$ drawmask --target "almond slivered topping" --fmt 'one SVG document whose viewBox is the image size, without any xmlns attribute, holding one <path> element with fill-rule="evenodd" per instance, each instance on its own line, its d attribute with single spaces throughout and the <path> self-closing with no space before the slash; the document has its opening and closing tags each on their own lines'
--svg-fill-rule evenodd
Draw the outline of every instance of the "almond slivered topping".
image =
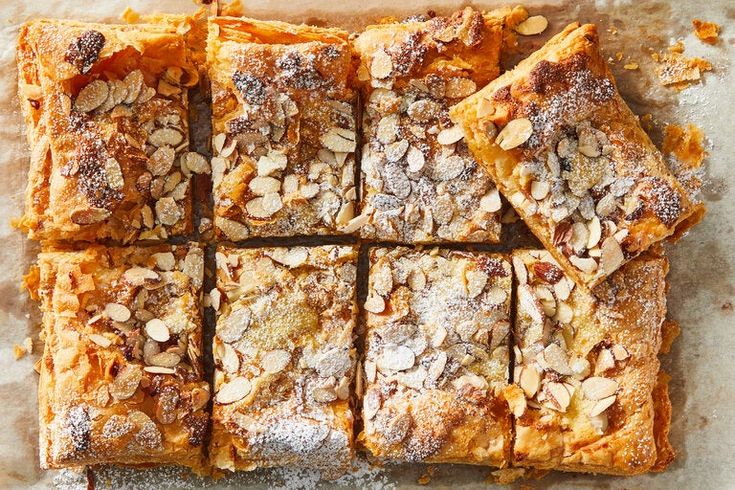
<svg viewBox="0 0 735 490">
<path fill-rule="evenodd" d="M 541 379 L 539 371 L 534 366 L 524 366 L 521 370 L 519 383 L 528 398 L 531 398 L 535 395 L 539 388 Z"/>
<path fill-rule="evenodd" d="M 373 56 L 370 68 L 370 74 L 377 79 L 383 79 L 389 77 L 393 69 L 393 63 L 391 58 L 384 50 L 377 50 Z"/>
<path fill-rule="evenodd" d="M 236 377 L 221 386 L 215 397 L 215 401 L 220 404 L 230 404 L 241 400 L 249 394 L 251 390 L 251 383 L 247 378 L 239 376 L 241 377 Z"/>
<path fill-rule="evenodd" d="M 533 126 L 530 120 L 525 118 L 520 118 L 518 119 L 512 120 L 497 134 L 495 142 L 504 150 L 509 150 L 517 147 L 523 144 L 529 139 L 533 132 Z"/>
<path fill-rule="evenodd" d="M 560 412 L 565 412 L 568 407 L 571 400 L 569 392 L 563 383 L 551 382 L 547 386 L 547 392 L 552 398 L 552 402 Z"/>
<path fill-rule="evenodd" d="M 596 401 L 614 395 L 618 388 L 618 383 L 613 379 L 595 376 L 585 379 L 582 383 L 582 387 L 586 398 Z"/>
<path fill-rule="evenodd" d="M 616 394 L 611 396 L 607 397 L 601 399 L 594 404 L 590 411 L 590 416 L 594 417 L 601 414 L 611 406 L 613 405 L 616 400 Z"/>
<path fill-rule="evenodd" d="M 162 320 L 154 318 L 150 320 L 146 323 L 145 330 L 147 335 L 152 339 L 158 342 L 167 342 L 170 337 L 170 332 L 168 327 Z"/>
<path fill-rule="evenodd" d="M 261 366 L 266 373 L 274 374 L 279 372 L 286 368 L 291 359 L 290 353 L 284 350 L 275 350 L 264 353 L 261 359 Z"/>
<path fill-rule="evenodd" d="M 543 15 L 537 15 L 526 18 L 526 20 L 515 26 L 514 30 L 518 33 L 525 36 L 537 35 L 545 31 L 548 26 L 548 21 Z"/>
<path fill-rule="evenodd" d="M 114 321 L 121 322 L 125 322 L 130 319 L 131 315 L 130 310 L 126 306 L 116 303 L 108 303 L 105 307 L 105 312 L 108 317 Z"/>
</svg>

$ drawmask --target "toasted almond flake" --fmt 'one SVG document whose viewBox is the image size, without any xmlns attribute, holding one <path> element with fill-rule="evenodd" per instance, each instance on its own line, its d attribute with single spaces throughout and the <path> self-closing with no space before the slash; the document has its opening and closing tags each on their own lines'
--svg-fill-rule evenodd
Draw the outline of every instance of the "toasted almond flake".
<svg viewBox="0 0 735 490">
<path fill-rule="evenodd" d="M 593 248 L 598 244 L 601 237 L 601 224 L 599 219 L 596 215 L 588 222 L 587 226 L 589 233 L 587 241 L 587 248 L 589 249 Z"/>
<path fill-rule="evenodd" d="M 149 364 L 157 366 L 164 367 L 172 368 L 179 364 L 181 360 L 181 356 L 175 353 L 166 351 L 165 352 L 161 352 L 150 357 Z"/>
<path fill-rule="evenodd" d="M 125 306 L 121 304 L 115 303 L 107 303 L 105 307 L 105 313 L 108 317 L 114 321 L 121 322 L 125 322 L 130 319 L 131 313 L 129 309 Z"/>
<path fill-rule="evenodd" d="M 170 338 L 170 332 L 168 326 L 160 319 L 155 318 L 150 320 L 146 323 L 145 330 L 147 335 L 152 339 L 158 342 L 167 342 Z"/>
<path fill-rule="evenodd" d="M 548 182 L 534 181 L 531 185 L 531 194 L 534 199 L 538 201 L 543 200 L 548 194 L 550 190 L 550 186 Z"/>
<path fill-rule="evenodd" d="M 461 140 L 464 136 L 463 130 L 460 125 L 456 125 L 442 130 L 437 134 L 437 142 L 442 145 L 450 145 L 455 143 Z"/>
<path fill-rule="evenodd" d="M 248 227 L 241 223 L 217 216 L 215 219 L 215 224 L 219 230 L 223 232 L 227 238 L 233 241 L 238 241 L 246 239 L 251 235 Z"/>
<path fill-rule="evenodd" d="M 525 118 L 521 118 L 512 120 L 497 134 L 495 142 L 504 150 L 509 150 L 518 147 L 527 141 L 533 133 L 533 126 L 530 120 Z"/>
<path fill-rule="evenodd" d="M 361 214 L 351 219 L 341 230 L 342 232 L 347 233 L 352 233 L 356 231 L 363 226 L 368 223 L 372 215 L 372 209 L 368 208 Z"/>
<path fill-rule="evenodd" d="M 364 309 L 372 313 L 379 314 L 385 310 L 385 300 L 379 295 L 372 293 L 366 299 L 364 305 Z"/>
<path fill-rule="evenodd" d="M 104 348 L 105 348 L 109 347 L 112 343 L 112 341 L 108 338 L 102 335 L 93 333 L 88 335 L 88 337 L 91 341 L 100 346 Z"/>
<path fill-rule="evenodd" d="M 620 245 L 615 238 L 611 236 L 604 240 L 601 250 L 600 263 L 605 274 L 610 274 L 619 268 L 625 261 L 624 255 Z"/>
<path fill-rule="evenodd" d="M 191 399 L 192 409 L 195 411 L 205 408 L 208 402 L 210 397 L 210 393 L 208 388 L 202 388 L 196 387 L 191 390 Z"/>
<path fill-rule="evenodd" d="M 516 277 L 518 281 L 519 285 L 523 285 L 527 284 L 528 280 L 528 272 L 526 268 L 525 264 L 521 258 L 517 256 L 513 256 L 511 260 L 512 260 L 513 267 Z"/>
<path fill-rule="evenodd" d="M 156 266 L 160 269 L 164 271 L 168 271 L 173 270 L 176 264 L 176 260 L 172 252 L 161 252 L 153 254 L 153 257 L 156 262 Z"/>
<path fill-rule="evenodd" d="M 354 131 L 337 127 L 334 127 L 329 129 L 325 134 L 321 136 L 320 140 L 325 147 L 334 152 L 341 152 L 350 153 L 355 151 L 356 145 L 356 136 Z"/>
<path fill-rule="evenodd" d="M 149 136 L 147 141 L 152 145 L 158 148 L 167 146 L 176 147 L 184 140 L 183 134 L 179 130 L 172 127 L 165 127 L 154 130 Z"/>
<path fill-rule="evenodd" d="M 109 158 L 105 161 L 104 170 L 105 174 L 105 178 L 108 184 L 111 188 L 115 190 L 121 190 L 124 186 L 124 180 L 123 176 L 122 171 L 118 162 L 113 158 Z"/>
<path fill-rule="evenodd" d="M 290 268 L 296 268 L 306 263 L 308 256 L 308 249 L 305 247 L 294 247 L 292 248 L 276 248 L 269 252 L 268 255 L 273 260 Z"/>
<path fill-rule="evenodd" d="M 380 397 L 380 393 L 376 390 L 369 390 L 365 395 L 363 401 L 363 416 L 364 420 L 369 420 L 373 419 L 380 409 L 382 401 Z"/>
<path fill-rule="evenodd" d="M 109 210 L 101 208 L 89 207 L 90 208 L 76 209 L 70 214 L 70 220 L 74 223 L 80 225 L 85 225 L 94 224 L 108 219 L 113 214 Z"/>
<path fill-rule="evenodd" d="M 479 119 L 487 116 L 493 113 L 494 109 L 493 105 L 489 99 L 482 97 L 477 101 L 476 111 L 476 115 Z"/>
<path fill-rule="evenodd" d="M 142 104 L 148 101 L 153 98 L 156 94 L 156 90 L 154 88 L 150 87 L 144 85 L 141 89 L 139 95 L 135 101 L 136 104 Z"/>
<path fill-rule="evenodd" d="M 618 383 L 613 379 L 597 376 L 593 376 L 586 379 L 582 382 L 582 388 L 586 397 L 591 400 L 600 400 L 604 398 L 609 397 L 615 394 L 618 388 Z"/>
<path fill-rule="evenodd" d="M 146 366 L 145 368 L 144 366 L 144 371 L 154 374 L 175 374 L 175 369 L 169 367 L 155 366 Z"/>
<path fill-rule="evenodd" d="M 526 20 L 515 26 L 514 30 L 518 33 L 525 36 L 537 35 L 545 31 L 548 26 L 548 21 L 543 15 L 537 15 L 526 18 Z"/>
<path fill-rule="evenodd" d="M 567 409 L 571 400 L 569 392 L 565 386 L 561 383 L 554 382 L 550 382 L 547 386 L 547 393 L 553 398 L 552 402 L 560 412 L 566 412 Z"/>
<path fill-rule="evenodd" d="M 270 177 L 256 177 L 251 180 L 249 184 L 249 188 L 253 194 L 259 196 L 263 196 L 269 193 L 276 193 L 280 190 L 281 186 L 281 182 L 277 179 Z"/>
<path fill-rule="evenodd" d="M 480 207 L 483 211 L 493 213 L 498 211 L 501 209 L 502 205 L 498 189 L 493 189 L 486 193 L 480 200 Z"/>
<path fill-rule="evenodd" d="M 207 174 L 211 173 L 211 169 L 209 163 L 206 158 L 202 155 L 196 152 L 185 152 L 181 157 L 181 163 L 192 172 L 196 174 Z"/>
<path fill-rule="evenodd" d="M 441 346 L 445 340 L 448 334 L 447 329 L 441 326 L 437 326 L 431 338 L 431 345 L 436 348 Z"/>
<path fill-rule="evenodd" d="M 126 96 L 123 102 L 127 104 L 133 104 L 139 96 L 143 86 L 144 78 L 142 71 L 137 69 L 125 76 L 123 80 L 126 90 Z"/>
<path fill-rule="evenodd" d="M 488 304 L 493 305 L 499 305 L 504 303 L 508 297 L 508 293 L 502 287 L 498 286 L 493 286 L 488 289 L 486 296 L 486 300 Z"/>
<path fill-rule="evenodd" d="M 556 313 L 553 318 L 560 323 L 567 324 L 571 322 L 574 316 L 574 312 L 572 308 L 566 303 L 562 301 L 558 301 Z"/>
<path fill-rule="evenodd" d="M 238 373 L 240 365 L 240 360 L 237 352 L 233 346 L 226 343 L 217 345 L 222 347 L 221 354 L 218 350 L 219 357 L 221 361 L 222 365 L 222 369 L 226 372 L 231 373 Z"/>
<path fill-rule="evenodd" d="M 606 371 L 615 367 L 615 360 L 611 351 L 603 348 L 599 351 L 595 366 L 594 375 L 601 375 Z"/>
<path fill-rule="evenodd" d="M 580 270 L 588 274 L 594 273 L 598 269 L 597 262 L 592 258 L 584 258 L 574 255 L 573 255 L 568 258 L 572 264 Z"/>
<path fill-rule="evenodd" d="M 246 207 L 247 212 L 252 216 L 256 218 L 268 218 L 283 206 L 277 206 L 274 197 L 270 197 L 266 204 L 265 196 L 263 197 L 258 197 L 247 202 Z M 275 193 L 278 202 L 280 202 L 280 197 Z M 275 208 L 275 212 L 271 210 Z M 272 194 L 268 195 L 272 196 Z"/>
<path fill-rule="evenodd" d="M 260 363 L 261 367 L 266 373 L 273 374 L 280 372 L 288 365 L 291 359 L 291 354 L 284 350 L 272 350 L 264 353 L 261 358 Z"/>
<path fill-rule="evenodd" d="M 370 74 L 377 79 L 383 79 L 389 77 L 393 69 L 393 63 L 391 57 L 383 50 L 377 50 L 373 56 L 370 67 Z"/>
<path fill-rule="evenodd" d="M 519 312 L 529 315 L 534 323 L 544 323 L 545 320 L 543 311 L 540 303 L 528 285 L 521 285 L 517 288 L 519 307 Z"/>
<path fill-rule="evenodd" d="M 381 372 L 402 371 L 409 369 L 415 365 L 415 353 L 409 348 L 405 346 L 386 346 L 383 351 L 383 352 L 376 362 L 378 368 Z"/>
<path fill-rule="evenodd" d="M 503 394 L 513 415 L 518 418 L 524 414 L 527 408 L 526 398 L 522 389 L 521 389 L 516 385 L 510 385 L 504 389 Z"/>
<path fill-rule="evenodd" d="M 422 270 L 418 269 L 412 269 L 407 278 L 407 282 L 412 291 L 416 292 L 420 291 L 424 289 L 426 285 L 426 277 Z"/>
<path fill-rule="evenodd" d="M 528 398 L 532 398 L 536 393 L 538 391 L 541 379 L 540 374 L 536 368 L 532 366 L 525 366 L 522 367 L 519 379 L 519 383 Z"/>
<path fill-rule="evenodd" d="M 267 155 L 262 156 L 258 159 L 257 168 L 258 176 L 266 177 L 277 171 L 285 170 L 287 167 L 288 160 L 286 155 L 281 153 L 272 152 Z"/>
<path fill-rule="evenodd" d="M 627 359 L 630 355 L 627 349 L 623 345 L 619 344 L 614 344 L 611 348 L 612 353 L 614 357 L 617 361 L 623 361 Z"/>
<path fill-rule="evenodd" d="M 543 353 L 544 359 L 549 367 L 558 373 L 564 375 L 570 375 L 572 372 L 568 363 L 568 358 L 566 352 L 558 345 L 554 343 L 550 343 L 544 350 Z"/>
<path fill-rule="evenodd" d="M 97 108 L 105 102 L 109 94 L 109 88 L 108 84 L 101 80 L 94 80 L 80 90 L 74 103 L 74 110 L 81 112 L 89 112 Z"/>
<path fill-rule="evenodd" d="M 334 386 L 325 385 L 314 388 L 311 393 L 312 397 L 316 402 L 321 403 L 329 403 L 337 399 L 338 397 Z"/>
<path fill-rule="evenodd" d="M 230 404 L 243 399 L 251 392 L 251 383 L 247 378 L 240 376 L 234 378 L 221 386 L 215 397 L 215 401 L 220 404 Z"/>
<path fill-rule="evenodd" d="M 343 227 L 348 224 L 350 220 L 354 218 L 354 205 L 352 201 L 347 202 L 343 203 L 335 218 L 335 222 L 338 226 Z"/>
<path fill-rule="evenodd" d="M 465 276 L 466 286 L 469 298 L 474 298 L 481 294 L 486 285 L 488 280 L 488 276 L 484 272 L 477 270 L 467 270 Z"/>
<path fill-rule="evenodd" d="M 158 200 L 155 205 L 156 215 L 161 224 L 168 226 L 173 226 L 181 219 L 183 212 L 179 206 L 172 197 L 165 197 Z"/>
<path fill-rule="evenodd" d="M 143 371 L 139 365 L 131 364 L 125 364 L 118 372 L 110 386 L 110 394 L 118 400 L 124 400 L 132 397 L 138 387 L 143 376 Z"/>
<path fill-rule="evenodd" d="M 161 279 L 161 276 L 153 270 L 142 267 L 132 267 L 123 272 L 123 279 L 133 286 L 151 285 L 159 283 Z"/>
<path fill-rule="evenodd" d="M 450 98 L 464 98 L 476 92 L 477 86 L 473 80 L 462 77 L 453 77 L 446 80 L 445 91 L 445 97 Z"/>
<path fill-rule="evenodd" d="M 590 417 L 595 417 L 601 414 L 611 406 L 613 405 L 616 400 L 616 394 L 608 397 L 601 399 L 591 408 L 590 413 Z"/>
</svg>

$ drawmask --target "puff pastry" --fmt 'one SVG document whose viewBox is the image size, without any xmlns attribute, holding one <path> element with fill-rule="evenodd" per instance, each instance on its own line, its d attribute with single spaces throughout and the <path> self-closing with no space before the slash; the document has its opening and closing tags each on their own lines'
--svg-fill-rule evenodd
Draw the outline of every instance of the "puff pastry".
<svg viewBox="0 0 735 490">
<path fill-rule="evenodd" d="M 213 165 L 214 221 L 218 237 L 236 241 L 256 236 L 333 235 L 342 233 L 354 215 L 355 186 L 355 94 L 351 87 L 352 58 L 346 32 L 336 29 L 326 29 L 238 18 L 218 17 L 209 20 L 208 69 L 212 85 Z"/>
<path fill-rule="evenodd" d="M 462 130 L 448 119 L 449 106 L 468 96 L 497 76 L 500 49 L 503 35 L 504 17 L 502 11 L 483 14 L 468 7 L 449 17 L 436 17 L 426 21 L 414 20 L 370 26 L 354 40 L 354 48 L 361 61 L 356 75 L 361 84 L 364 103 L 364 144 L 362 152 L 361 214 L 357 222 L 363 238 L 408 243 L 450 241 L 472 242 L 487 241 L 498 242 L 500 235 L 500 197 L 488 173 L 474 160 L 462 138 Z"/>
<path fill-rule="evenodd" d="M 158 245 L 154 247 L 108 248 L 95 245 L 82 251 L 45 251 L 39 254 L 37 265 L 26 279 L 32 295 L 40 299 L 45 340 L 39 385 L 40 430 L 40 458 L 43 469 L 112 463 L 128 465 L 177 464 L 203 471 L 203 445 L 209 419 L 206 407 L 209 397 L 209 385 L 202 378 L 200 297 L 203 274 L 203 251 L 195 245 L 183 246 Z"/>
<path fill-rule="evenodd" d="M 353 415 L 350 405 L 350 387 L 353 377 L 356 354 L 353 345 L 353 332 L 356 316 L 355 288 L 357 251 L 349 246 L 242 249 L 219 248 L 217 254 L 217 287 L 210 296 L 218 317 L 213 349 L 216 369 L 210 460 L 215 467 L 231 470 L 252 470 L 258 467 L 293 466 L 317 468 L 327 477 L 337 476 L 348 468 L 353 454 Z"/>
<path fill-rule="evenodd" d="M 136 240 L 156 240 L 192 232 L 190 175 L 208 171 L 209 165 L 202 155 L 188 151 L 187 87 L 197 84 L 198 74 L 190 59 L 190 50 L 185 40 L 187 30 L 194 28 L 194 21 L 181 16 L 163 17 L 155 24 L 123 25 L 88 24 L 70 21 L 36 20 L 26 23 L 21 29 L 18 42 L 19 92 L 31 153 L 25 214 L 17 223 L 31 238 L 45 240 L 77 240 L 90 241 L 110 239 L 124 243 Z"/>
<path fill-rule="evenodd" d="M 661 154 L 651 141 L 617 91 L 613 77 L 599 50 L 596 28 L 592 25 L 571 24 L 543 47 L 480 91 L 455 106 L 450 113 L 463 127 L 469 147 L 491 174 L 501 191 L 567 274 L 579 284 L 591 287 L 601 282 L 623 264 L 657 242 L 669 236 L 677 237 L 701 218 L 704 208 L 690 199 L 686 191 L 669 171 Z"/>
<path fill-rule="evenodd" d="M 596 289 L 597 297 L 567 278 L 550 253 L 544 250 L 518 250 L 513 253 L 513 266 L 518 284 L 515 335 L 514 383 L 504 392 L 515 417 L 513 465 L 567 471 L 627 475 L 643 473 L 652 469 L 662 469 L 674 456 L 668 441 L 670 409 L 666 384 L 658 382 L 659 364 L 657 356 L 661 343 L 661 327 L 666 311 L 666 276 L 668 264 L 665 258 L 643 255 L 629 262 Z"/>
<path fill-rule="evenodd" d="M 361 394 L 363 383 L 362 416 L 364 428 L 357 439 L 373 458 L 386 461 L 481 464 L 502 467 L 509 463 L 511 439 L 511 417 L 501 392 L 508 386 L 511 277 L 511 267 L 507 255 L 443 250 L 419 251 L 405 248 L 371 250 L 370 256 L 369 289 L 364 305 L 366 312 L 366 346 L 362 376 L 356 391 Z"/>
</svg>

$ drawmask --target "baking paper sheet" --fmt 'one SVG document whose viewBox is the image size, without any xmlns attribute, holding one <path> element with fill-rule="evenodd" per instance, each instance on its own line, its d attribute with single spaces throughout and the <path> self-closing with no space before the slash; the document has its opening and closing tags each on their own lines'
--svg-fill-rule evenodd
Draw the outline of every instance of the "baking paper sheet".
<svg viewBox="0 0 735 490">
<path fill-rule="evenodd" d="M 675 247 L 669 247 L 671 265 L 669 303 L 669 316 L 682 324 L 682 334 L 662 363 L 673 378 L 670 386 L 673 409 L 671 440 L 679 455 L 665 473 L 626 478 L 553 473 L 540 480 L 515 482 L 513 489 L 525 484 L 535 488 L 673 489 L 678 488 L 716 489 L 735 488 L 732 478 L 735 462 L 735 303 L 735 198 L 731 189 L 735 181 L 729 165 L 735 157 L 735 79 L 731 66 L 735 56 L 735 4 L 730 0 L 704 1 L 590 1 L 578 2 L 525 2 L 532 14 L 546 15 L 552 23 L 543 35 L 520 39 L 525 52 L 535 49 L 570 21 L 597 22 L 607 56 L 622 52 L 627 60 L 638 62 L 641 70 L 624 70 L 621 62 L 613 65 L 623 95 L 637 115 L 651 113 L 659 123 L 652 134 L 658 144 L 663 123 L 693 123 L 703 129 L 709 141 L 703 195 L 709 210 L 703 222 Z M 42 345 L 36 340 L 34 353 L 16 362 L 12 348 L 29 336 L 37 340 L 39 319 L 37 308 L 19 288 L 20 282 L 38 248 L 11 227 L 8 220 L 22 213 L 28 151 L 22 131 L 22 121 L 16 97 L 15 43 L 19 25 L 32 17 L 50 17 L 94 21 L 115 21 L 127 5 L 139 12 L 190 12 L 196 8 L 189 0 L 109 0 L 94 2 L 75 0 L 0 0 L 0 259 L 0 484 L 0 488 L 87 488 L 84 475 L 39 470 L 36 392 L 37 376 L 33 369 Z M 417 465 L 372 469 L 363 464 L 355 473 L 335 483 L 319 482 L 319 475 L 308 471 L 278 470 L 237 475 L 216 481 L 194 478 L 183 470 L 172 468 L 145 470 L 109 468 L 93 471 L 97 488 L 234 488 L 249 485 L 259 488 L 308 488 L 336 486 L 354 488 L 418 487 L 417 479 L 427 471 L 427 466 Z M 244 10 L 252 17 L 341 26 L 353 30 L 388 14 L 403 17 L 432 10 L 447 14 L 464 3 L 420 0 L 397 2 L 374 0 L 292 0 L 288 2 L 247 0 Z M 705 75 L 703 83 L 679 93 L 661 87 L 655 79 L 649 52 L 662 50 L 678 38 L 684 38 L 687 56 L 702 56 L 714 64 L 714 71 Z M 485 488 L 490 469 L 452 465 L 436 466 L 430 485 L 435 488 Z M 693 36 L 690 20 L 697 18 L 718 22 L 723 28 L 718 46 L 705 45 Z M 473 6 L 486 9 L 505 4 L 501 2 L 475 2 Z M 511 228 L 503 234 L 512 239 L 518 228 Z M 617 35 L 607 31 L 615 25 Z"/>
</svg>

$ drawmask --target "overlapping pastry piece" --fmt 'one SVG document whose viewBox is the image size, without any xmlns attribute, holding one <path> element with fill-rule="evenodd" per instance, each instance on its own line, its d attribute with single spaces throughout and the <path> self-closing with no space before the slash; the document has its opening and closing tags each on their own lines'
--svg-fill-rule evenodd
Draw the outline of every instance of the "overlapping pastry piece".
<svg viewBox="0 0 735 490">
<path fill-rule="evenodd" d="M 657 356 L 661 343 L 661 327 L 666 312 L 665 281 L 668 265 L 665 258 L 643 255 L 624 265 L 596 290 L 596 297 L 567 278 L 549 253 L 543 250 L 520 250 L 513 253 L 514 272 L 518 283 L 515 334 L 514 383 L 504 392 L 515 417 L 513 465 L 567 471 L 628 475 L 663 469 L 674 457 L 668 441 L 670 406 L 666 384 L 659 382 L 659 362 Z"/>
<path fill-rule="evenodd" d="M 245 249 L 240 250 L 220 247 L 217 253 L 217 288 L 211 295 L 212 303 L 218 313 L 214 350 L 216 373 L 210 460 L 215 467 L 231 470 L 252 470 L 258 467 L 295 466 L 320 469 L 329 478 L 347 470 L 353 454 L 353 416 L 350 406 L 350 390 L 356 356 L 352 341 L 356 315 L 355 287 L 357 251 L 349 246 L 310 247 Z"/>
<path fill-rule="evenodd" d="M 448 107 L 471 94 L 499 75 L 498 65 L 504 22 L 504 12 L 481 13 L 467 8 L 449 17 L 436 17 L 426 21 L 414 20 L 370 26 L 354 40 L 354 47 L 361 60 L 357 75 L 362 87 L 364 106 L 361 214 L 354 224 L 361 227 L 362 238 L 413 243 L 448 241 L 498 241 L 500 234 L 499 212 L 501 203 L 498 192 L 487 173 L 470 154 L 464 141 L 461 128 L 449 120 Z"/>
<path fill-rule="evenodd" d="M 31 21 L 22 27 L 18 40 L 19 96 L 26 124 L 31 156 L 25 214 L 17 224 L 34 239 L 91 241 L 110 239 L 124 243 L 139 239 L 156 240 L 192 232 L 190 177 L 194 173 L 209 172 L 209 164 L 201 155 L 188 151 L 188 110 L 187 89 L 198 82 L 198 72 L 191 62 L 185 34 L 193 22 L 179 16 L 169 20 L 163 15 L 159 23 L 120 26 L 49 20 Z"/>
<path fill-rule="evenodd" d="M 354 215 L 356 130 L 354 105 L 356 93 L 351 89 L 352 71 L 352 56 L 345 31 L 235 18 L 220 17 L 210 19 L 208 43 L 208 71 L 212 83 L 213 165 L 213 187 L 217 236 L 235 241 L 257 236 L 331 235 L 349 231 L 346 227 Z"/>
<path fill-rule="evenodd" d="M 204 253 L 196 246 L 160 246 L 149 248 L 111 248 L 93 246 L 83 251 L 45 251 L 39 255 L 38 263 L 26 280 L 32 295 L 40 298 L 45 342 L 39 381 L 40 455 L 42 468 L 51 468 L 112 463 L 126 465 L 178 464 L 202 471 L 203 445 L 209 418 L 206 408 L 209 397 L 209 386 L 203 379 L 201 361 L 202 324 L 200 306 Z"/>
<path fill-rule="evenodd" d="M 364 428 L 358 439 L 371 457 L 383 461 L 480 464 L 502 467 L 509 462 L 511 442 L 511 418 L 501 391 L 508 386 L 511 277 L 511 267 L 507 255 L 443 250 L 422 251 L 399 248 L 371 250 L 368 296 L 363 307 L 367 312 L 366 348 L 361 382 L 357 385 L 358 394 L 362 394 L 362 415 Z"/>
<path fill-rule="evenodd" d="M 530 228 L 552 254 L 566 274 L 579 284 L 591 287 L 601 282 L 623 264 L 667 236 L 677 237 L 701 218 L 703 207 L 691 201 L 685 190 L 669 171 L 662 156 L 618 93 L 612 75 L 599 50 L 596 28 L 592 25 L 572 24 L 536 52 L 477 93 L 452 108 L 452 118 L 463 126 L 469 147 L 490 173 L 500 189 Z"/>
</svg>

